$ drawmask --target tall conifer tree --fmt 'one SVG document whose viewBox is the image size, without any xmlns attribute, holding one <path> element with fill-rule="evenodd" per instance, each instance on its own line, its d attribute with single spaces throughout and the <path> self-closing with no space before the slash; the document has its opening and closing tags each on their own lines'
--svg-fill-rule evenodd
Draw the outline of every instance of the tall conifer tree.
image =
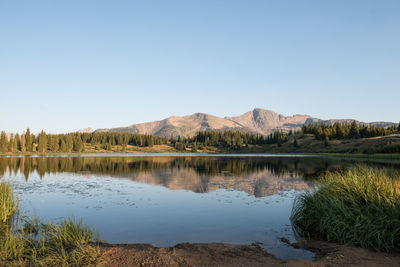
<svg viewBox="0 0 400 267">
<path fill-rule="evenodd" d="M 359 136 L 359 130 L 357 125 L 355 121 L 353 121 L 350 128 L 349 135 L 350 138 L 358 138 Z"/>
<path fill-rule="evenodd" d="M 14 136 L 11 132 L 10 137 L 8 144 L 8 152 L 9 152 L 13 153 L 14 151 Z"/>
<path fill-rule="evenodd" d="M 1 132 L 0 141 L 0 152 L 7 152 L 8 150 L 8 141 L 6 133 L 3 131 Z"/>
<path fill-rule="evenodd" d="M 32 152 L 32 137 L 30 131 L 30 130 L 28 127 L 25 135 L 25 142 L 26 152 Z"/>
<path fill-rule="evenodd" d="M 17 133 L 15 136 L 15 151 L 21 151 L 20 146 L 21 148 L 21 139 L 19 134 Z"/>
<path fill-rule="evenodd" d="M 42 130 L 40 134 L 39 133 L 38 142 L 38 152 L 41 153 L 45 153 L 47 150 L 47 137 L 46 133 Z"/>
<path fill-rule="evenodd" d="M 8 142 L 6 134 L 3 130 L 1 133 L 0 140 L 0 152 L 7 152 L 8 150 Z"/>
<path fill-rule="evenodd" d="M 71 153 L 73 149 L 73 139 L 71 135 L 72 134 L 68 134 L 66 137 L 66 143 L 65 141 L 67 150 L 66 152 Z"/>
<path fill-rule="evenodd" d="M 26 141 L 25 136 L 26 136 L 24 132 L 21 136 L 20 141 L 20 146 L 19 150 L 22 152 L 25 152 L 26 150 Z"/>
<path fill-rule="evenodd" d="M 61 152 L 67 152 L 67 146 L 65 141 L 63 140 L 61 140 L 61 143 L 60 148 Z"/>
</svg>

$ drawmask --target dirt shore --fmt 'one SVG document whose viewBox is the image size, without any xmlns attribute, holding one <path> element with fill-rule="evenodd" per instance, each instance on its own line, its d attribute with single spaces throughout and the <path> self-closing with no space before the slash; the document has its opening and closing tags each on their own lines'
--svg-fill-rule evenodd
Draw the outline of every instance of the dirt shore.
<svg viewBox="0 0 400 267">
<path fill-rule="evenodd" d="M 400 266 L 400 254 L 392 254 L 372 251 L 360 248 L 317 241 L 294 243 L 293 246 L 310 250 L 316 253 L 316 257 L 314 261 L 299 259 L 278 259 L 270 254 L 257 244 L 247 245 L 239 245 L 215 243 L 185 243 L 166 248 L 157 247 L 147 244 L 134 244 L 120 245 L 102 244 L 101 266 L 108 267 L 125 266 L 129 267 L 134 266 L 381 266 Z"/>
</svg>

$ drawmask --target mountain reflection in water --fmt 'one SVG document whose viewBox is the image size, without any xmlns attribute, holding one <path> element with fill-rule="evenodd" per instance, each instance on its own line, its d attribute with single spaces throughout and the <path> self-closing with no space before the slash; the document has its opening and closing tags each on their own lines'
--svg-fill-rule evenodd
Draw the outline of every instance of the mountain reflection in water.
<svg viewBox="0 0 400 267">
<path fill-rule="evenodd" d="M 6 180 L 13 186 L 21 204 L 20 215 L 58 222 L 62 218 L 74 216 L 99 231 L 102 239 L 111 243 L 147 243 L 157 246 L 171 246 L 185 242 L 220 242 L 240 244 L 258 243 L 269 252 L 279 258 L 297 258 L 312 259 L 314 253 L 289 246 L 280 238 L 294 242 L 301 240 L 293 230 L 290 220 L 290 216 L 295 198 L 304 190 L 310 190 L 323 172 L 347 168 L 359 163 L 359 161 L 326 157 L 229 155 L 215 156 L 178 156 L 168 155 L 158 156 L 108 155 L 78 156 L 64 156 L 0 157 L 0 180 Z M 382 166 L 390 164 L 386 161 L 382 163 L 363 162 L 362 163 Z"/>
<path fill-rule="evenodd" d="M 275 194 L 281 191 L 290 189 L 301 190 L 309 190 L 312 186 L 313 182 L 321 172 L 345 168 L 354 164 L 335 159 L 320 157 L 186 157 L 87 157 L 0 157 L 0 177 L 9 172 L 9 174 L 23 173 L 27 181 L 31 172 L 37 172 L 41 178 L 45 178 L 46 174 L 67 173 L 75 173 L 88 176 L 92 174 L 122 178 L 127 178 L 137 182 L 163 186 L 173 190 L 188 190 L 198 193 L 204 193 L 222 189 L 232 189 L 245 192 L 256 197 L 262 197 Z"/>
</svg>

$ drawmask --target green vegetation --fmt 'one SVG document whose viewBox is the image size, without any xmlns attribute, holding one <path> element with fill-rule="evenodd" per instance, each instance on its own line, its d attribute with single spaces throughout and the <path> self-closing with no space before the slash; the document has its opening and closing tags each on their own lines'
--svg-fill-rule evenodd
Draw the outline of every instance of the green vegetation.
<svg viewBox="0 0 400 267">
<path fill-rule="evenodd" d="M 10 185 L 2 181 L 0 187 L 0 266 L 87 266 L 96 265 L 100 254 L 99 239 L 90 228 L 83 225 L 82 222 L 70 219 L 62 221 L 61 224 L 47 223 L 43 223 L 36 219 L 29 220 L 18 216 L 19 205 L 18 200 L 13 195 L 13 191 Z"/>
<path fill-rule="evenodd" d="M 196 136 L 188 138 L 183 137 L 173 138 L 165 138 L 156 136 L 130 133 L 106 132 L 82 133 L 56 134 L 47 134 L 43 131 L 37 136 L 31 134 L 29 128 L 21 136 L 12 134 L 8 139 L 4 131 L 1 133 L 0 142 L 0 152 L 5 153 L 78 153 L 89 152 L 93 153 L 100 152 L 125 152 L 134 151 L 138 148 L 151 148 L 154 146 L 167 145 L 170 149 L 164 152 L 173 152 L 196 151 L 200 150 L 210 152 L 207 148 L 235 150 L 239 150 L 252 145 L 258 145 L 278 143 L 282 143 L 286 141 L 288 135 L 281 132 L 274 133 L 267 137 L 255 134 L 230 131 L 220 132 L 215 131 L 199 132 Z M 157 149 L 153 152 L 157 153 Z"/>
<path fill-rule="evenodd" d="M 112 151 L 112 147 L 118 147 L 121 151 L 122 148 L 127 146 L 150 147 L 157 145 L 165 144 L 170 141 L 166 138 L 149 135 L 145 135 L 128 133 L 102 132 L 90 133 L 49 134 L 47 134 L 42 130 L 38 136 L 30 133 L 29 127 L 20 137 L 19 134 L 11 134 L 8 139 L 4 131 L 1 133 L 0 140 L 0 153 L 70 153 L 82 153 L 89 149 L 93 149 L 89 152 L 94 152 L 98 150 Z"/>
<path fill-rule="evenodd" d="M 367 248 L 386 251 L 400 251 L 400 177 L 397 171 L 364 167 L 360 167 L 340 172 L 328 172 L 323 176 L 321 185 L 316 191 L 303 193 L 295 202 L 291 218 L 293 223 L 301 235 L 311 238 L 316 238 L 346 244 L 351 244 Z"/>
<path fill-rule="evenodd" d="M 73 133 L 65 134 L 47 134 L 43 131 L 36 136 L 30 133 L 29 127 L 24 134 L 11 134 L 7 137 L 6 133 L 2 132 L 0 138 L 0 154 L 62 153 L 178 153 L 187 152 L 194 153 L 320 153 L 363 153 L 367 154 L 388 153 L 400 153 L 400 136 L 395 134 L 399 130 L 399 126 L 384 127 L 365 126 L 354 121 L 350 124 L 344 124 L 336 123 L 332 125 L 320 124 L 313 124 L 304 126 L 299 130 L 286 132 L 276 131 L 267 136 L 237 131 L 200 131 L 193 137 L 172 136 L 168 138 L 134 133 L 116 132 Z"/>
<path fill-rule="evenodd" d="M 280 145 L 276 144 L 249 147 L 248 151 L 258 153 L 312 153 L 341 154 L 342 156 L 347 155 L 363 154 L 367 157 L 378 154 L 394 155 L 396 153 L 400 154 L 400 134 L 394 134 L 380 137 L 349 139 L 334 139 L 330 140 L 329 138 L 322 140 L 316 139 L 314 135 L 310 134 L 301 135 L 297 134 L 293 136 L 288 135 L 288 140 Z M 296 138 L 296 146 L 293 144 Z"/>
<path fill-rule="evenodd" d="M 365 138 L 372 137 L 383 136 L 394 133 L 400 130 L 400 122 L 398 127 L 394 126 L 385 128 L 381 127 L 379 128 L 372 126 L 368 126 L 361 124 L 357 124 L 354 120 L 351 124 L 339 123 L 334 123 L 333 125 L 321 124 L 317 124 L 303 125 L 301 130 L 301 134 L 313 134 L 317 140 L 326 140 L 327 137 L 328 140 L 337 139 L 350 139 Z"/>
<path fill-rule="evenodd" d="M 17 204 L 15 204 L 19 202 L 13 197 L 13 191 L 11 187 L 6 183 L 2 181 L 1 183 L 0 181 L 0 233 L 8 228 L 13 220 L 14 215 L 17 213 L 19 208 Z"/>
<path fill-rule="evenodd" d="M 237 131 L 201 131 L 192 137 L 178 137 L 177 139 L 171 138 L 168 140 L 174 147 L 178 151 L 185 151 L 189 148 L 193 152 L 209 147 L 217 149 L 220 151 L 237 151 L 244 150 L 250 146 L 272 144 L 287 142 L 287 134 L 278 131 L 268 136 L 249 133 L 244 133 Z"/>
</svg>

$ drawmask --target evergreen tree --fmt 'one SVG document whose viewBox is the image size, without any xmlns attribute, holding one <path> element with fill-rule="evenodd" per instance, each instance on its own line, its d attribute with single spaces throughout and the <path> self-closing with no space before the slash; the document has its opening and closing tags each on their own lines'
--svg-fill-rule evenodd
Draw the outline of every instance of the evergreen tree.
<svg viewBox="0 0 400 267">
<path fill-rule="evenodd" d="M 54 135 L 49 135 L 48 138 L 48 147 L 50 151 L 55 153 L 56 152 L 58 151 L 59 147 L 58 136 Z"/>
<path fill-rule="evenodd" d="M 329 137 L 327 136 L 325 136 L 324 141 L 324 145 L 325 147 L 329 146 Z"/>
<path fill-rule="evenodd" d="M 85 151 L 85 147 L 82 140 L 80 136 L 78 136 L 80 135 L 76 136 L 74 144 L 74 151 L 80 153 Z"/>
<path fill-rule="evenodd" d="M 83 141 L 81 141 L 79 147 L 79 152 L 82 152 L 80 153 L 85 152 L 86 149 L 85 144 Z"/>
<path fill-rule="evenodd" d="M 293 144 L 296 149 L 298 146 L 297 138 L 294 138 L 294 143 Z"/>
<path fill-rule="evenodd" d="M 28 152 L 32 152 L 32 147 L 33 149 L 32 142 L 32 137 L 30 131 L 30 130 L 28 127 L 25 135 L 25 147 L 26 147 L 25 151 Z"/>
<path fill-rule="evenodd" d="M 25 136 L 26 136 L 24 132 L 21 136 L 20 141 L 20 145 L 19 149 L 21 152 L 25 152 L 26 150 L 26 140 Z"/>
<path fill-rule="evenodd" d="M 68 151 L 66 143 L 64 140 L 61 140 L 60 151 L 66 153 L 64 152 L 68 152 L 67 149 Z"/>
<path fill-rule="evenodd" d="M 46 133 L 42 130 L 38 137 L 38 145 L 37 149 L 39 153 L 45 153 L 47 150 L 47 137 Z"/>
<path fill-rule="evenodd" d="M 37 145 L 38 141 L 35 135 L 33 134 L 31 134 L 32 144 L 32 152 L 38 151 L 37 150 Z"/>
<path fill-rule="evenodd" d="M 154 141 L 152 137 L 153 136 L 146 136 L 145 145 L 145 146 L 152 147 L 153 147 L 154 143 Z"/>
<path fill-rule="evenodd" d="M 397 130 L 398 131 L 400 132 L 400 122 L 399 122 Z"/>
<path fill-rule="evenodd" d="M 10 138 L 8 144 L 8 150 L 7 148 L 8 152 L 9 152 L 13 153 L 14 151 L 14 135 L 12 134 L 10 134 Z"/>
<path fill-rule="evenodd" d="M 336 132 L 337 134 L 337 138 L 340 139 L 344 139 L 345 137 L 345 133 L 343 129 L 343 126 L 339 124 L 337 124 Z"/>
<path fill-rule="evenodd" d="M 66 151 L 67 153 L 71 153 L 73 149 L 73 139 L 71 134 L 68 134 L 66 137 L 65 144 L 66 142 Z"/>
<path fill-rule="evenodd" d="M 19 134 L 17 133 L 15 136 L 15 143 L 14 145 L 15 151 L 21 151 L 21 139 Z"/>
<path fill-rule="evenodd" d="M 351 138 L 359 138 L 359 130 L 357 125 L 355 121 L 353 121 L 350 127 L 349 136 Z"/>
<path fill-rule="evenodd" d="M 8 151 L 8 140 L 5 132 L 3 131 L 1 132 L 0 143 L 0 152 L 4 152 L 4 153 Z"/>
</svg>

